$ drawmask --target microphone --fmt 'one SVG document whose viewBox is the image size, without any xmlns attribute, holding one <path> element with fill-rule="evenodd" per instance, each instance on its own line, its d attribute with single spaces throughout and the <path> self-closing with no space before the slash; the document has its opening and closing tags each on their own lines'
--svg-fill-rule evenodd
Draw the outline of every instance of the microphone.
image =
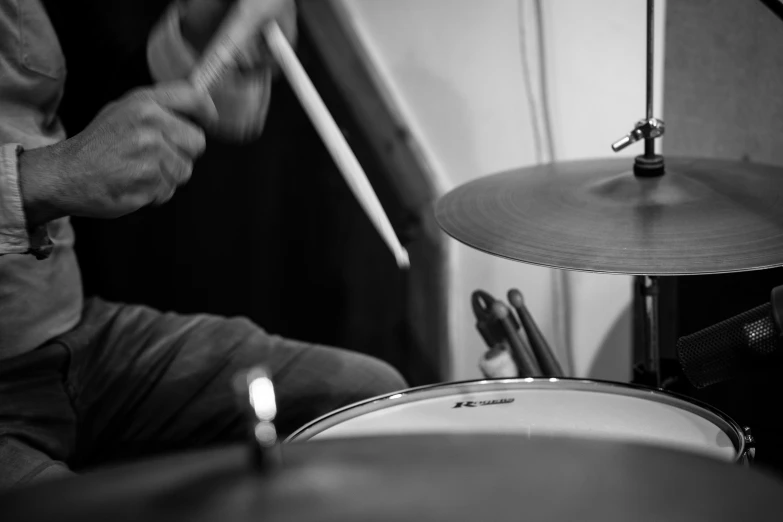
<svg viewBox="0 0 783 522">
<path fill-rule="evenodd" d="M 696 388 L 702 388 L 737 378 L 754 371 L 767 369 L 773 363 L 780 359 L 781 334 L 783 333 L 783 284 L 771 290 L 771 301 L 695 333 L 681 338 L 677 341 L 677 357 L 687 379 Z"/>
</svg>

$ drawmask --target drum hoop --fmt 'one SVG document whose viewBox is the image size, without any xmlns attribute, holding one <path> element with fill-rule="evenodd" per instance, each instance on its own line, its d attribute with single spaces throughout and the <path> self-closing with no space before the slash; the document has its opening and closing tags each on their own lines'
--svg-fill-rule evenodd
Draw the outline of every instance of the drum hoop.
<svg viewBox="0 0 783 522">
<path fill-rule="evenodd" d="M 467 380 L 419 386 L 367 399 L 330 412 L 306 424 L 291 434 L 284 442 L 294 442 L 305 441 L 314 435 L 357 416 L 344 414 L 375 404 L 385 403 L 390 400 L 397 404 L 408 404 L 435 397 L 447 396 L 454 387 L 473 385 L 476 389 L 469 389 L 468 393 L 478 391 L 484 386 L 495 385 L 484 390 L 502 389 L 503 385 L 513 384 L 527 386 L 531 389 L 549 389 L 558 390 L 615 393 L 628 397 L 651 400 L 692 413 L 716 425 L 730 437 L 737 452 L 734 460 L 741 460 L 747 450 L 745 441 L 744 430 L 730 417 L 720 410 L 700 401 L 676 393 L 639 385 L 620 383 L 610 381 L 569 378 L 513 378 L 501 379 Z M 324 428 L 309 434 L 314 428 L 327 424 Z M 426 391 L 443 393 L 420 395 Z M 368 411 L 378 411 L 374 409 Z"/>
</svg>

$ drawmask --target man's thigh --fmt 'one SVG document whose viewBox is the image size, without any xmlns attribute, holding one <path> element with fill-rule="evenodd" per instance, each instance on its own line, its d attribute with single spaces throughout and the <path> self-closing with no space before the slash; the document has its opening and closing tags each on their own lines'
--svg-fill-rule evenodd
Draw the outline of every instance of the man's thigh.
<svg viewBox="0 0 783 522">
<path fill-rule="evenodd" d="M 237 372 L 262 363 L 272 373 L 279 413 L 276 423 L 281 434 L 288 433 L 310 420 L 342 406 L 370 397 L 398 390 L 407 386 L 396 370 L 376 359 L 348 351 L 289 340 L 268 334 L 252 322 L 241 318 L 229 319 L 206 315 L 181 315 L 159 312 L 146 307 L 118 305 L 95 301 L 88 306 L 104 318 L 105 328 L 89 337 L 94 341 L 83 347 L 74 346 L 70 380 L 76 394 L 74 403 L 80 418 L 79 463 L 86 466 L 113 460 L 239 440 L 246 434 L 242 413 L 230 384 Z"/>
<path fill-rule="evenodd" d="M 69 358 L 67 351 L 63 347 L 53 343 L 28 353 L 0 361 L 0 490 L 31 484 L 37 481 L 70 473 L 62 462 L 68 459 L 74 450 L 77 423 L 65 383 L 65 378 Z"/>
</svg>

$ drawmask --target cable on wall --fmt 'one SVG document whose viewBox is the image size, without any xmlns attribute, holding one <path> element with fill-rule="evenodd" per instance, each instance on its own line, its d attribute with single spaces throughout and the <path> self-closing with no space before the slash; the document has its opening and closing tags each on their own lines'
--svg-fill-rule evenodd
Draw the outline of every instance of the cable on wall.
<svg viewBox="0 0 783 522">
<path fill-rule="evenodd" d="M 518 11 L 519 41 L 523 81 L 525 86 L 525 95 L 528 105 L 531 117 L 530 119 L 532 127 L 536 158 L 537 163 L 542 163 L 542 138 L 538 118 L 538 113 L 531 78 L 527 47 L 525 25 L 524 4 L 524 0 L 517 0 Z"/>
<path fill-rule="evenodd" d="M 557 158 L 554 141 L 550 110 L 548 75 L 546 63 L 545 29 L 542 0 L 534 0 L 535 14 L 535 30 L 537 38 L 537 52 L 539 87 L 541 101 L 537 104 L 532 86 L 526 38 L 527 34 L 524 12 L 524 0 L 518 0 L 518 17 L 522 72 L 525 86 L 525 94 L 530 108 L 531 122 L 536 150 L 536 158 L 539 163 L 543 163 L 542 152 L 542 141 L 546 144 L 547 162 L 555 162 Z M 552 269 L 553 286 L 552 313 L 555 338 L 553 344 L 560 347 L 565 356 L 566 373 L 573 376 L 575 372 L 574 355 L 571 340 L 570 280 L 568 271 Z M 543 121 L 539 124 L 539 114 Z"/>
</svg>

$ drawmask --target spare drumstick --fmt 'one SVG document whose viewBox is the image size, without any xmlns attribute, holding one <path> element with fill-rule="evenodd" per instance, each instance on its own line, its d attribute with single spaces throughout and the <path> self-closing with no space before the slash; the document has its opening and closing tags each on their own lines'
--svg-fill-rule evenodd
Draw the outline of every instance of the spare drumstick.
<svg viewBox="0 0 783 522">
<path fill-rule="evenodd" d="M 491 314 L 501 323 L 511 350 L 511 353 L 519 370 L 520 376 L 531 377 L 541 377 L 542 373 L 541 369 L 531 349 L 520 336 L 512 320 L 511 312 L 505 304 L 500 301 L 495 301 L 491 307 Z"/>
<path fill-rule="evenodd" d="M 545 377 L 563 377 L 564 373 L 554 353 L 547 342 L 543 334 L 525 304 L 522 293 L 516 289 L 512 289 L 508 291 L 507 297 L 510 303 L 517 313 L 522 326 L 530 343 L 532 349 L 543 372 Z"/>
<path fill-rule="evenodd" d="M 483 354 L 479 361 L 479 367 L 486 378 L 512 378 L 520 376 L 520 370 L 511 353 L 511 349 L 506 338 L 506 334 L 499 320 L 491 311 L 492 304 L 496 302 L 495 298 L 485 291 L 478 289 L 471 294 L 471 306 L 476 319 L 476 329 L 490 350 Z"/>
<path fill-rule="evenodd" d="M 396 235 L 391 224 L 361 166 L 298 59 L 293 49 L 276 22 L 271 21 L 262 30 L 259 26 L 268 13 L 263 3 L 253 0 L 241 0 L 235 7 L 223 24 L 218 36 L 206 50 L 204 57 L 191 78 L 194 87 L 209 92 L 233 67 L 261 30 L 273 57 L 280 67 L 353 193 L 377 230 L 392 252 L 400 268 L 408 268 L 410 264 L 408 254 Z"/>
</svg>

